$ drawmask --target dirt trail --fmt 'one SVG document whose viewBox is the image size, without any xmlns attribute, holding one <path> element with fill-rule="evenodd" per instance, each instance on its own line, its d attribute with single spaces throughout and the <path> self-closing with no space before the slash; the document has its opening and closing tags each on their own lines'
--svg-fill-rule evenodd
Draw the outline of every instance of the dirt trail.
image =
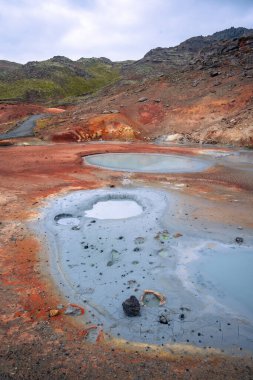
<svg viewBox="0 0 253 380">
<path fill-rule="evenodd" d="M 36 121 L 46 116 L 44 114 L 40 114 L 38 115 L 33 115 L 23 122 L 13 130 L 12 131 L 5 134 L 1 134 L 0 136 L 0 140 L 1 140 L 20 137 L 27 137 L 34 136 L 34 131 L 33 133 L 34 128 L 36 125 Z"/>
</svg>

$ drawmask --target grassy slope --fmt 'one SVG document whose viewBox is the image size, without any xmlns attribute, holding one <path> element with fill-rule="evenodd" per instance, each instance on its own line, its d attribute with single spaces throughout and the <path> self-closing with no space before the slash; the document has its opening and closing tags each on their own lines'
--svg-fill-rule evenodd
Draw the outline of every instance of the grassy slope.
<svg viewBox="0 0 253 380">
<path fill-rule="evenodd" d="M 0 80 L 0 100 L 10 99 L 31 100 L 48 100 L 54 98 L 59 99 L 82 95 L 88 92 L 93 92 L 101 88 L 106 85 L 114 82 L 120 78 L 118 66 L 98 62 L 88 65 L 85 71 L 90 74 L 90 78 L 85 78 L 76 74 L 65 67 L 59 66 L 57 69 L 55 64 L 50 65 L 49 61 L 46 65 L 41 63 L 37 70 L 43 73 L 40 78 L 25 78 L 23 73 L 16 75 L 15 80 L 11 79 L 5 80 Z"/>
</svg>

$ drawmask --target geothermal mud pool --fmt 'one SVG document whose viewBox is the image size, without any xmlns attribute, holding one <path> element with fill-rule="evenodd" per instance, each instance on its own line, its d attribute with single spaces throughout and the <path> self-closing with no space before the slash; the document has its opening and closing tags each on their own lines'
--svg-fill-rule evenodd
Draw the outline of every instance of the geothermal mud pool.
<svg viewBox="0 0 253 380">
<path fill-rule="evenodd" d="M 105 154 L 99 154 L 87 156 L 84 158 L 84 162 L 92 165 L 113 170 L 116 170 L 132 172 L 147 172 L 152 173 L 156 172 L 161 173 L 200 172 L 211 166 L 211 163 L 203 158 L 201 159 L 189 156 L 183 156 L 164 154 L 126 153 L 107 153 Z"/>
<path fill-rule="evenodd" d="M 51 200 L 43 211 L 39 224 L 39 232 L 46 236 L 51 263 L 51 272 L 61 290 L 67 298 L 85 307 L 84 323 L 98 325 L 110 336 L 132 341 L 163 345 L 167 343 L 183 343 L 206 347 L 217 347 L 233 353 L 253 349 L 253 313 L 251 291 L 253 287 L 252 265 L 253 261 L 252 248 L 253 242 L 252 231 L 244 229 L 238 233 L 243 236 L 243 240 L 235 241 L 238 232 L 237 228 L 212 222 L 202 222 L 191 216 L 194 210 L 188 197 L 171 192 L 144 188 L 116 188 L 81 191 L 77 191 Z M 126 317 L 122 308 L 122 302 L 134 294 L 140 301 L 146 289 L 158 292 L 164 296 L 166 301 L 163 305 L 155 295 L 149 294 L 144 298 L 140 317 Z M 115 206 L 113 216 L 109 220 L 108 207 Z"/>
</svg>

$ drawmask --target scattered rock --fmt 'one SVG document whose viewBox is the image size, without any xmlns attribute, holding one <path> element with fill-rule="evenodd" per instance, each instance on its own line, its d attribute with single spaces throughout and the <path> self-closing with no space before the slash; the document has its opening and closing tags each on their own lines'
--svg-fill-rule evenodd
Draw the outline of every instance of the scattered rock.
<svg viewBox="0 0 253 380">
<path fill-rule="evenodd" d="M 185 314 L 183 313 L 182 312 L 179 316 L 180 319 L 183 320 L 185 319 Z"/>
<path fill-rule="evenodd" d="M 138 300 L 135 296 L 130 296 L 130 298 L 126 299 L 122 304 L 123 309 L 126 315 L 130 317 L 139 316 L 140 314 L 140 304 Z"/>
<path fill-rule="evenodd" d="M 144 305 L 145 301 L 144 303 L 145 299 L 146 295 L 147 295 L 151 294 L 158 298 L 159 302 L 160 307 L 161 306 L 164 305 L 166 301 L 166 297 L 162 294 L 156 291 L 150 290 L 144 290 L 144 292 L 142 296 L 141 297 L 141 304 Z"/>
<path fill-rule="evenodd" d="M 49 310 L 49 317 L 51 318 L 56 316 L 60 314 L 60 311 L 57 309 L 53 309 Z"/>
<path fill-rule="evenodd" d="M 74 230 L 80 230 L 80 226 L 75 226 L 70 229 Z"/>
<path fill-rule="evenodd" d="M 179 141 L 183 139 L 183 135 L 179 133 L 177 133 L 175 134 L 167 135 L 164 139 L 165 142 L 170 142 Z"/>
<path fill-rule="evenodd" d="M 184 236 L 180 233 L 176 233 L 172 236 L 175 238 L 178 238 Z"/>
<path fill-rule="evenodd" d="M 212 71 L 211 73 L 210 71 L 210 76 L 213 77 L 215 77 L 221 74 L 221 72 L 216 71 Z"/>
<path fill-rule="evenodd" d="M 165 241 L 169 239 L 169 232 L 166 230 L 163 231 L 158 233 L 155 237 L 156 240 Z"/>
<path fill-rule="evenodd" d="M 235 241 L 237 244 L 242 244 L 244 240 L 242 237 L 237 237 L 236 236 Z"/>
<path fill-rule="evenodd" d="M 78 316 L 82 314 L 82 310 L 78 307 L 72 306 L 71 305 L 67 307 L 64 313 L 66 315 L 74 316 Z"/>
<path fill-rule="evenodd" d="M 158 251 L 158 255 L 163 258 L 165 258 L 169 256 L 169 251 L 164 249 L 162 249 Z"/>
<path fill-rule="evenodd" d="M 148 100 L 148 98 L 146 97 L 142 97 L 138 99 L 138 102 L 144 102 Z"/>
<path fill-rule="evenodd" d="M 156 103 L 160 103 L 161 101 L 161 99 L 159 97 L 158 99 L 154 99 L 155 104 Z"/>
<path fill-rule="evenodd" d="M 113 249 L 111 252 L 111 259 L 107 262 L 107 266 L 109 266 L 109 267 L 113 265 L 114 264 L 119 261 L 120 256 L 120 252 L 117 252 L 119 251 Z"/>
<path fill-rule="evenodd" d="M 54 219 L 57 223 L 60 219 L 67 218 L 72 218 L 73 216 L 72 214 L 64 213 L 60 214 L 59 214 L 54 217 Z"/>
<path fill-rule="evenodd" d="M 192 87 L 197 87 L 199 83 L 199 80 L 194 80 L 192 83 Z"/>
<path fill-rule="evenodd" d="M 86 288 L 84 288 L 83 291 L 84 294 L 90 294 L 90 295 L 94 293 L 95 291 L 95 289 L 90 287 Z"/>
<path fill-rule="evenodd" d="M 134 241 L 135 243 L 136 244 L 144 244 L 145 240 L 145 238 L 143 237 L 137 237 L 137 239 L 136 237 Z"/>
<path fill-rule="evenodd" d="M 192 310 L 190 308 L 186 307 L 180 307 L 181 312 L 182 311 L 186 311 L 189 312 Z"/>
<path fill-rule="evenodd" d="M 111 110 L 105 110 L 101 113 L 104 114 L 116 114 L 120 113 L 120 111 L 115 109 Z"/>
<path fill-rule="evenodd" d="M 164 324 L 168 324 L 169 323 L 169 319 L 165 315 L 161 314 L 159 317 L 159 323 Z"/>
</svg>

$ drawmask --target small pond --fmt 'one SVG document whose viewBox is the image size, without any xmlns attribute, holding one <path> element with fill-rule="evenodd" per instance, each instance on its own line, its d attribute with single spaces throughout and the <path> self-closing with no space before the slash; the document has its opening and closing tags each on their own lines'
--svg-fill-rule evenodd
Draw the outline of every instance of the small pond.
<svg viewBox="0 0 253 380">
<path fill-rule="evenodd" d="M 141 214 L 143 210 L 141 206 L 136 202 L 131 200 L 113 199 L 115 200 L 100 201 L 94 204 L 91 210 L 85 211 L 85 216 L 98 219 L 123 219 L 133 217 Z"/>
</svg>

